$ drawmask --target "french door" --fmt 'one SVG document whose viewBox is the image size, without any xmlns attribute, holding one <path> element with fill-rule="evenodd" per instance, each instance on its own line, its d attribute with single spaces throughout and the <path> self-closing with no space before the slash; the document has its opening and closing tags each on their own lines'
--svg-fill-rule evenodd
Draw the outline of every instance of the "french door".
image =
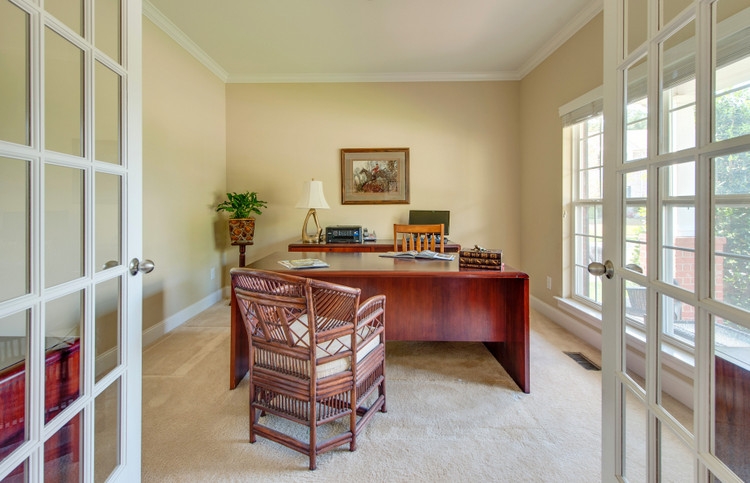
<svg viewBox="0 0 750 483">
<path fill-rule="evenodd" d="M 0 0 L 0 267 L 0 401 L 0 481 L 136 481 L 140 480 L 141 276 L 135 265 L 131 276 L 130 260 L 140 255 L 141 245 L 141 66 L 141 0 Z"/>
<path fill-rule="evenodd" d="M 605 55 L 604 112 L 605 123 L 604 206 L 605 259 L 612 261 L 597 267 L 609 277 L 603 285 L 603 480 L 608 481 L 750 481 L 750 256 L 750 0 L 605 0 Z"/>
</svg>

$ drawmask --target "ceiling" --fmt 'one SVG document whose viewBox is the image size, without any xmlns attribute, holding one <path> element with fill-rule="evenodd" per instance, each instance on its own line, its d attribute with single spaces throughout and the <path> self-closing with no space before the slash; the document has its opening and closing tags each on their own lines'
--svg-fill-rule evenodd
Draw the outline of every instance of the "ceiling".
<svg viewBox="0 0 750 483">
<path fill-rule="evenodd" d="M 226 82 L 314 82 L 464 80 L 519 80 L 601 10 L 602 0 L 215 0 L 144 0 L 144 14 L 154 22 Z"/>
</svg>

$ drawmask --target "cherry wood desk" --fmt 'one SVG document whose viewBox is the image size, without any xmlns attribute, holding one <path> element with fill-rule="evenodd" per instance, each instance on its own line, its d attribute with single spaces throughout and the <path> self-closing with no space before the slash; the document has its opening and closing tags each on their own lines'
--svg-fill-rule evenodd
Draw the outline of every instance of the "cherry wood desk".
<svg viewBox="0 0 750 483">
<path fill-rule="evenodd" d="M 298 275 L 361 288 L 363 299 L 378 294 L 386 294 L 386 340 L 421 341 L 470 341 L 483 342 L 524 393 L 530 391 L 529 372 L 529 279 L 527 274 L 508 267 L 503 270 L 476 270 L 459 268 L 457 255 L 453 261 L 421 260 L 407 260 L 381 257 L 376 253 L 276 252 L 252 263 L 249 267 Z M 248 371 L 248 346 L 246 333 L 232 292 L 230 367 L 230 389 L 235 387 Z M 326 268 L 290 270 L 277 262 L 297 258 L 317 258 L 325 261 L 331 266 Z"/>
<path fill-rule="evenodd" d="M 353 243 L 322 243 L 316 244 L 297 242 L 288 244 L 288 251 L 293 252 L 384 252 L 393 251 L 393 239 L 379 239 L 373 242 Z M 444 246 L 444 252 L 457 252 L 461 250 L 461 245 L 446 239 Z"/>
</svg>

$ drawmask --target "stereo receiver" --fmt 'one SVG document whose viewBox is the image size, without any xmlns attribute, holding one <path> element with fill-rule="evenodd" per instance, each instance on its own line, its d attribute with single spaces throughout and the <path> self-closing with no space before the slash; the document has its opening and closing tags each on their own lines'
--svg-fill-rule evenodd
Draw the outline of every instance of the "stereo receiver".
<svg viewBox="0 0 750 483">
<path fill-rule="evenodd" d="M 340 225 L 338 226 L 332 226 L 326 227 L 326 243 L 363 243 L 363 234 L 361 226 L 344 226 Z"/>
</svg>

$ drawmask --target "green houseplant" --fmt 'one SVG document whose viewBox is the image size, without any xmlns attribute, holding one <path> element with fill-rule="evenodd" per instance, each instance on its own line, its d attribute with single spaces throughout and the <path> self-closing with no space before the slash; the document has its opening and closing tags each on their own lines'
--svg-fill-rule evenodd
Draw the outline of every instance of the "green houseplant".
<svg viewBox="0 0 750 483">
<path fill-rule="evenodd" d="M 255 223 L 255 218 L 251 215 L 255 214 L 258 215 L 262 214 L 261 208 L 267 208 L 267 202 L 259 199 L 257 193 L 248 191 L 241 193 L 232 192 L 227 194 L 227 200 L 218 204 L 216 208 L 217 213 L 223 211 L 230 214 L 229 223 L 231 245 L 244 245 L 253 243 Z"/>
</svg>

